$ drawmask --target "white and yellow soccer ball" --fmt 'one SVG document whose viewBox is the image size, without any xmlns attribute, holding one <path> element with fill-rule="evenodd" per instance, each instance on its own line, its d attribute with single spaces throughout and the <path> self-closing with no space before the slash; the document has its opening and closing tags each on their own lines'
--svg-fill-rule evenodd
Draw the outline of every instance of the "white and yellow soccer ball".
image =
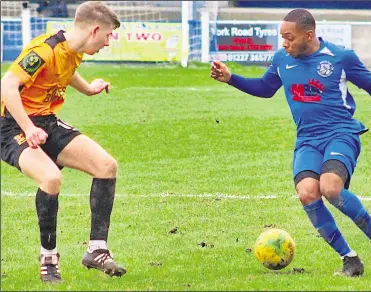
<svg viewBox="0 0 371 292">
<path fill-rule="evenodd" d="M 276 228 L 272 228 L 267 230 L 260 234 L 255 244 L 254 252 L 256 257 L 263 265 L 265 267 L 272 270 L 279 270 L 284 268 L 289 265 L 292 261 L 295 255 L 296 249 L 295 243 L 293 239 L 287 231 L 280 229 Z"/>
</svg>

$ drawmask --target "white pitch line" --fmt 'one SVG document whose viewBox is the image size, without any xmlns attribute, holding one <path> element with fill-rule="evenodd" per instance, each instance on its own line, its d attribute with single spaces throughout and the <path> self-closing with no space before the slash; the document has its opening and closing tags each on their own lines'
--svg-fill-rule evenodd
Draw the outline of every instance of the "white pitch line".
<svg viewBox="0 0 371 292">
<path fill-rule="evenodd" d="M 146 195 L 144 194 L 140 195 L 130 194 L 116 194 L 115 197 L 127 198 L 130 197 L 134 198 L 138 197 L 143 198 L 164 198 L 168 197 L 177 198 L 202 198 L 226 199 L 247 200 L 261 200 L 268 199 L 266 200 L 274 199 L 278 199 L 280 195 L 268 195 L 248 196 L 244 195 L 238 196 L 239 195 L 221 194 L 223 193 L 217 194 L 181 194 L 163 193 L 158 194 L 150 194 Z M 6 191 L 1 191 L 1 196 L 18 197 L 31 197 L 35 196 L 35 193 L 17 193 Z M 63 194 L 62 192 L 61 197 L 85 197 L 90 195 L 88 193 L 84 194 Z M 359 199 L 363 201 L 371 201 L 371 197 L 366 197 L 358 196 Z M 297 199 L 297 195 L 293 195 L 290 199 Z"/>
<path fill-rule="evenodd" d="M 115 197 L 131 197 L 136 198 L 134 197 L 149 198 L 163 198 L 167 197 L 182 198 L 204 198 L 227 199 L 248 200 L 252 200 L 256 199 L 258 200 L 265 199 L 276 199 L 279 197 L 276 195 L 268 195 L 248 196 L 244 195 L 238 196 L 239 195 L 217 194 L 180 194 L 164 193 L 159 194 L 138 195 L 130 194 L 116 194 Z M 35 196 L 35 193 L 17 193 L 6 191 L 1 191 L 1 196 L 18 197 L 31 197 Z M 65 197 L 85 197 L 90 195 L 88 194 L 65 194 L 61 193 L 60 196 Z"/>
</svg>

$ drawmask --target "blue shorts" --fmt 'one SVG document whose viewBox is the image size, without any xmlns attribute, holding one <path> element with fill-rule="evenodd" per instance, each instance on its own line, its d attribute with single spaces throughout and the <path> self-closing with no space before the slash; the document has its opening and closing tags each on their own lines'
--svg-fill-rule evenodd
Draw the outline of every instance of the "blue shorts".
<svg viewBox="0 0 371 292">
<path fill-rule="evenodd" d="M 320 175 L 321 175 L 322 164 L 329 160 L 337 160 L 343 163 L 346 167 L 350 178 L 352 175 L 356 166 L 356 163 L 361 150 L 361 144 L 359 135 L 350 133 L 340 133 L 329 138 L 318 140 L 314 140 L 310 142 L 306 142 L 302 144 L 298 143 L 295 148 L 293 162 L 293 173 L 294 179 L 297 174 L 303 171 L 311 171 Z"/>
</svg>

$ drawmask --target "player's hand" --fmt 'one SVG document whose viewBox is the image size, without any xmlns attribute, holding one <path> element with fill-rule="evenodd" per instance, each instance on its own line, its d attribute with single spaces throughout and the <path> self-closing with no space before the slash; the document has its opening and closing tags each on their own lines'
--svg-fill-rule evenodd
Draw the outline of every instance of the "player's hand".
<svg viewBox="0 0 371 292">
<path fill-rule="evenodd" d="M 26 140 L 28 144 L 31 148 L 36 148 L 40 145 L 44 144 L 45 143 L 48 136 L 48 134 L 42 129 L 35 126 L 32 126 L 32 127 L 26 130 L 25 132 Z"/>
<path fill-rule="evenodd" d="M 232 74 L 231 73 L 228 68 L 225 64 L 221 62 L 216 60 L 211 63 L 211 75 L 210 73 L 211 78 L 212 78 L 221 82 L 227 83 L 230 79 Z"/>
<path fill-rule="evenodd" d="M 111 87 L 110 83 L 105 81 L 102 79 L 94 79 L 90 84 L 90 91 L 91 95 L 95 95 L 98 94 L 104 90 L 105 90 L 107 94 L 109 92 Z"/>
</svg>

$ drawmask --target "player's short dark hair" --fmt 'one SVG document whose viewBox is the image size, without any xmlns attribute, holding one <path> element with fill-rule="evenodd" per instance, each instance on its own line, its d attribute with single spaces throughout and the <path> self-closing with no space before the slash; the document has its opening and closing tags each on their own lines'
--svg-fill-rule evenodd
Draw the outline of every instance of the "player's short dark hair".
<svg viewBox="0 0 371 292">
<path fill-rule="evenodd" d="M 112 25 L 114 29 L 120 27 L 120 22 L 116 13 L 102 2 L 92 1 L 88 1 L 79 5 L 76 11 L 75 19 L 75 23 L 79 24 L 80 23 L 84 24 L 85 23 L 92 23 L 97 22 Z"/>
<path fill-rule="evenodd" d="M 304 30 L 312 29 L 315 30 L 316 26 L 315 20 L 311 13 L 309 11 L 299 8 L 301 9 L 295 9 L 291 11 L 285 16 L 284 21 L 293 22 L 295 22 L 298 28 Z"/>
</svg>

